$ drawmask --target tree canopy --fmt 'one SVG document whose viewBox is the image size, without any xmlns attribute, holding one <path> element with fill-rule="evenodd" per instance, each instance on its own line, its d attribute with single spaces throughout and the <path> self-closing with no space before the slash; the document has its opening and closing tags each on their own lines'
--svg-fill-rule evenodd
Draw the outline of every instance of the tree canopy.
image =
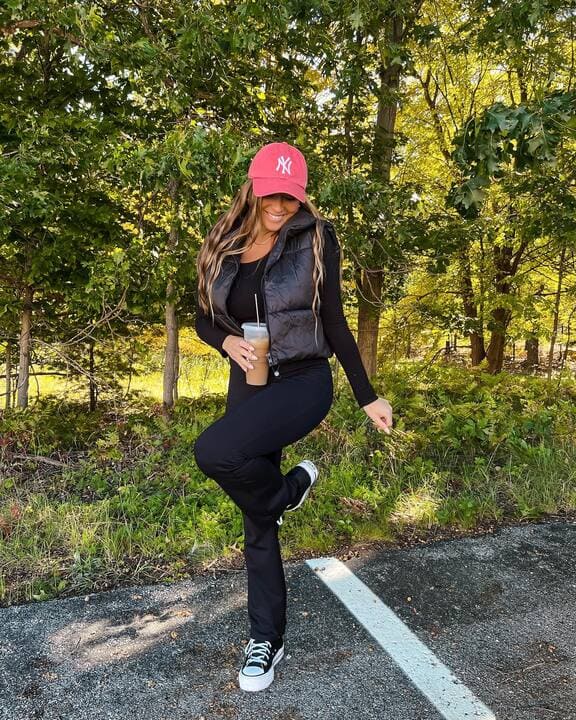
<svg viewBox="0 0 576 720">
<path fill-rule="evenodd" d="M 549 341 L 551 369 L 560 327 L 565 327 L 564 352 L 569 349 L 574 302 L 576 96 L 574 88 L 575 8 L 571 2 L 521 0 L 290 1 L 285 3 L 213 0 L 185 3 L 103 0 L 99 2 L 7 0 L 0 11 L 0 346 L 6 354 L 6 404 L 26 405 L 32 363 L 70 368 L 85 378 L 94 405 L 98 390 L 112 389 L 111 369 L 128 372 L 127 353 L 145 327 L 166 324 L 164 404 L 168 410 L 177 398 L 179 327 L 193 324 L 195 258 L 203 238 L 243 182 L 251 156 L 264 143 L 283 139 L 298 146 L 308 159 L 310 197 L 334 221 L 344 249 L 344 295 L 367 371 L 376 373 L 380 353 L 434 352 L 449 334 L 458 333 L 470 341 L 470 364 L 486 362 L 491 372 L 502 370 L 507 342 Z"/>
</svg>

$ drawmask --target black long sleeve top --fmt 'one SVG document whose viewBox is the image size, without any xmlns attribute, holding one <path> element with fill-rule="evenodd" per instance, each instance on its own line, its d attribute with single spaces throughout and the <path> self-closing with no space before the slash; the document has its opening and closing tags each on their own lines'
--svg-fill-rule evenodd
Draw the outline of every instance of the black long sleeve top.
<svg viewBox="0 0 576 720">
<path fill-rule="evenodd" d="M 321 303 L 319 313 L 326 338 L 345 372 L 359 406 L 362 407 L 379 398 L 370 382 L 361 359 L 357 344 L 350 330 L 343 311 L 340 281 L 340 248 L 338 243 L 326 236 L 324 255 L 325 278 L 321 291 Z M 227 305 L 228 313 L 240 324 L 244 322 L 257 322 L 254 295 L 256 294 L 261 322 L 264 305 L 260 285 L 268 254 L 259 259 L 251 262 L 241 262 L 228 296 Z M 221 346 L 229 332 L 213 325 L 210 318 L 202 312 L 197 304 L 195 326 L 198 336 L 205 342 L 219 351 L 224 358 L 228 356 Z M 292 372 L 303 367 L 307 367 L 325 359 L 310 358 L 285 362 L 281 364 L 281 373 Z"/>
</svg>

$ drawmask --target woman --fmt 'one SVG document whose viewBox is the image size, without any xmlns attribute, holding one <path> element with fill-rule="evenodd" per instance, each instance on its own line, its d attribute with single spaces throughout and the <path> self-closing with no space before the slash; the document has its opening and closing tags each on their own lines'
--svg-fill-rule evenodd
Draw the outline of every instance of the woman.
<svg viewBox="0 0 576 720">
<path fill-rule="evenodd" d="M 328 358 L 335 352 L 351 384 L 357 402 L 380 430 L 390 433 L 392 411 L 388 401 L 377 396 L 365 372 L 357 346 L 343 314 L 341 298 L 340 249 L 332 225 L 322 217 L 306 195 L 307 167 L 303 154 L 285 142 L 265 145 L 253 157 L 246 181 L 236 195 L 229 210 L 221 216 L 207 236 L 197 257 L 198 291 L 196 330 L 199 337 L 231 360 L 226 413 L 201 433 L 193 446 L 198 468 L 218 483 L 242 511 L 245 537 L 244 553 L 248 580 L 248 610 L 251 631 L 239 675 L 240 688 L 253 691 L 266 689 L 274 679 L 274 667 L 284 654 L 283 638 L 286 624 L 286 586 L 277 533 L 285 512 L 299 509 L 319 475 L 314 462 L 305 459 L 285 474 L 280 471 L 282 448 L 302 438 L 321 423 L 331 407 L 333 396 L 332 376 Z M 245 374 L 256 358 L 253 346 L 244 339 L 240 323 L 256 321 L 255 294 L 261 323 L 265 320 L 270 336 L 268 382 L 262 386 L 247 385 Z"/>
</svg>

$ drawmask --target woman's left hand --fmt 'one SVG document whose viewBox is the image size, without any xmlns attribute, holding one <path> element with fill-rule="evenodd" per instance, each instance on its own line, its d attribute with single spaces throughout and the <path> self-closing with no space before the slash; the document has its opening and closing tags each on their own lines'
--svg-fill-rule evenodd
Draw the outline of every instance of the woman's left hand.
<svg viewBox="0 0 576 720">
<path fill-rule="evenodd" d="M 387 399 L 378 397 L 376 400 L 362 407 L 366 414 L 371 418 L 377 429 L 381 429 L 388 434 L 390 434 L 392 425 L 392 408 Z"/>
</svg>

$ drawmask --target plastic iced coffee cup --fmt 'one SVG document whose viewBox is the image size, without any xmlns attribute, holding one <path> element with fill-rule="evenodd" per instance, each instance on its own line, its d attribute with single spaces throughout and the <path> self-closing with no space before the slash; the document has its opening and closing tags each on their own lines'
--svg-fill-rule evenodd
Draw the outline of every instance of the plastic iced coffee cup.
<svg viewBox="0 0 576 720">
<path fill-rule="evenodd" d="M 242 323 L 241 326 L 244 332 L 244 339 L 249 342 L 254 348 L 253 354 L 257 356 L 256 360 L 248 361 L 253 365 L 253 369 L 249 368 L 246 372 L 246 383 L 250 385 L 266 385 L 268 379 L 269 367 L 267 354 L 269 349 L 269 335 L 266 325 L 262 323 Z"/>
</svg>

